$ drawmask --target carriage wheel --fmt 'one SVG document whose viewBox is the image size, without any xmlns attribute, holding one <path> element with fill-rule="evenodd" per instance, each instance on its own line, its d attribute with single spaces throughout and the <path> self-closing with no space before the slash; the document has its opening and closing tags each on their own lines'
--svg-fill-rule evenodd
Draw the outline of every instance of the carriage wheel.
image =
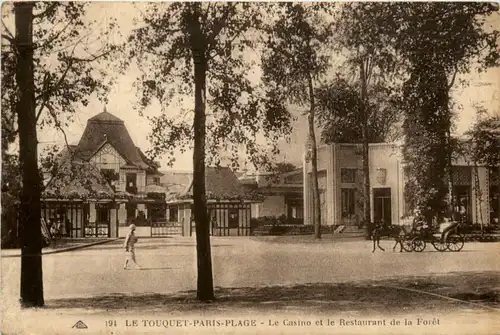
<svg viewBox="0 0 500 335">
<path fill-rule="evenodd" d="M 414 238 L 412 242 L 413 246 L 413 250 L 417 252 L 421 252 L 425 249 L 426 245 L 426 243 L 425 241 L 418 238 Z"/>
<path fill-rule="evenodd" d="M 402 243 L 402 247 L 406 252 L 410 252 L 414 251 L 414 248 L 413 241 L 409 239 L 405 239 L 400 243 Z"/>
<path fill-rule="evenodd" d="M 463 235 L 451 235 L 453 236 L 449 236 L 447 240 L 447 249 L 453 252 L 457 252 L 461 251 L 464 245 L 465 241 L 465 236 Z"/>
<path fill-rule="evenodd" d="M 439 241 L 433 241 L 432 244 L 435 249 L 440 252 L 443 252 L 447 250 L 448 248 L 447 244 L 444 243 L 438 240 Z"/>
</svg>

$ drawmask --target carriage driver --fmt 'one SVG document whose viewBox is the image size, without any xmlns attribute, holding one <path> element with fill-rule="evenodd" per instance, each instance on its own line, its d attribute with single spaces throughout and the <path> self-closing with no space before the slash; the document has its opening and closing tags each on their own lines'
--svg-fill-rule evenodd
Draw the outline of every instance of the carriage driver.
<svg viewBox="0 0 500 335">
<path fill-rule="evenodd" d="M 442 233 L 441 234 L 441 243 L 446 243 L 449 235 L 455 228 L 457 228 L 460 222 L 461 221 L 455 220 L 449 222 L 450 219 L 446 218 L 445 219 L 445 223 L 450 223 L 450 225 L 443 229 Z"/>
</svg>

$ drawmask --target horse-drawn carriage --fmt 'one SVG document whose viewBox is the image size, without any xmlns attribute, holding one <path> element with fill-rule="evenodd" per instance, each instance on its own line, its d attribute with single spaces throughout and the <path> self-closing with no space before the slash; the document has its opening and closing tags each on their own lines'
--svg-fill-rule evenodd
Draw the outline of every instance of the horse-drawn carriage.
<svg viewBox="0 0 500 335">
<path fill-rule="evenodd" d="M 405 240 L 403 244 L 403 249 L 406 251 L 410 251 L 421 252 L 425 250 L 426 246 L 430 243 L 434 248 L 436 250 L 441 252 L 448 251 L 456 252 L 461 251 L 465 243 L 465 235 L 459 233 L 458 230 L 461 222 L 451 222 L 449 227 L 447 227 L 441 232 L 435 231 L 430 227 L 426 228 L 418 227 L 414 228 L 410 233 L 405 236 Z"/>
<path fill-rule="evenodd" d="M 436 250 L 441 252 L 448 251 L 456 252 L 461 251 L 465 243 L 465 235 L 459 233 L 460 222 L 456 221 L 452 222 L 440 232 L 436 229 L 421 222 L 414 222 L 412 229 L 408 233 L 403 226 L 385 225 L 380 224 L 375 226 L 371 234 L 373 241 L 373 253 L 377 245 L 380 250 L 386 251 L 379 245 L 380 238 L 384 236 L 394 238 L 395 242 L 393 248 L 393 252 L 397 245 L 400 244 L 400 251 L 414 252 L 421 252 L 425 250 L 427 244 L 431 244 Z"/>
</svg>

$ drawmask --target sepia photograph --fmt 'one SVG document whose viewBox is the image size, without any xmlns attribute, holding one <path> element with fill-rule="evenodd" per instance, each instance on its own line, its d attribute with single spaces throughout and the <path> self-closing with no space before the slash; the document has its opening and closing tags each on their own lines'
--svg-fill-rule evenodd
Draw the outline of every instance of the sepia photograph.
<svg viewBox="0 0 500 335">
<path fill-rule="evenodd" d="M 1 253 L 0 333 L 8 334 L 499 334 L 500 328 L 500 5 L 494 2 L 405 2 L 153 1 L 3 1 L 1 7 Z"/>
</svg>

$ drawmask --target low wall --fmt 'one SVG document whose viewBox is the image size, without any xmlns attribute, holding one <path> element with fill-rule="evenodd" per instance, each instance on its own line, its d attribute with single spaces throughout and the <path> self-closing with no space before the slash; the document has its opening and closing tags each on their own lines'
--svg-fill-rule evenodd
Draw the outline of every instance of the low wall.
<svg viewBox="0 0 500 335">
<path fill-rule="evenodd" d="M 138 237 L 151 237 L 151 227 L 147 226 L 143 227 L 136 227 L 135 234 Z M 119 227 L 119 237 L 125 237 L 128 233 L 130 231 L 129 227 Z"/>
</svg>

